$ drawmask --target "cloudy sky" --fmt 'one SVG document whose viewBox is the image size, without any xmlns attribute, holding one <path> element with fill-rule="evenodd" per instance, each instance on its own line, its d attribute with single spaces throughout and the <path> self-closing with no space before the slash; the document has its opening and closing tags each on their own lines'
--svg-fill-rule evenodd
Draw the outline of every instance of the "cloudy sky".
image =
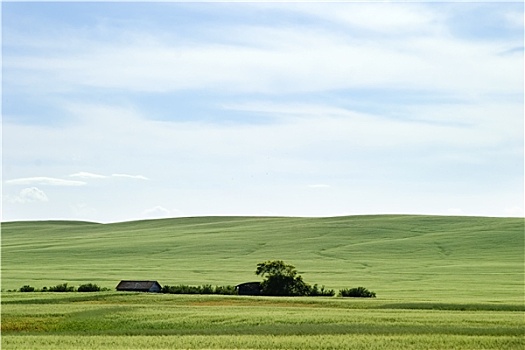
<svg viewBox="0 0 525 350">
<path fill-rule="evenodd" d="M 523 3 L 260 3 L 2 3 L 3 96 L 2 105 L 2 220 L 69 219 L 108 222 L 176 216 L 233 215 L 330 216 L 339 215 L 398 213 L 454 215 L 524 216 L 524 132 Z"/>
</svg>

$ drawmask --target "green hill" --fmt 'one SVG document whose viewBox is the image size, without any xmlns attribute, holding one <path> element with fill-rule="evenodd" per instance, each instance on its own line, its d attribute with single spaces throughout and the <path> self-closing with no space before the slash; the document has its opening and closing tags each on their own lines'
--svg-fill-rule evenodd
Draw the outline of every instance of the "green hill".
<svg viewBox="0 0 525 350">
<path fill-rule="evenodd" d="M 91 282 L 113 289 L 120 279 L 156 279 L 162 284 L 197 284 L 230 285 L 259 279 L 254 273 L 256 264 L 265 260 L 280 259 L 296 266 L 306 282 L 336 289 L 349 287 L 364 286 L 376 292 L 380 298 L 431 300 L 492 301 L 522 301 L 524 290 L 524 218 L 455 217 L 392 215 L 320 218 L 250 217 L 200 217 L 142 221 L 108 224 L 56 221 L 2 223 L 2 290 L 14 289 L 26 284 L 41 287 L 66 282 L 75 285 Z"/>
</svg>

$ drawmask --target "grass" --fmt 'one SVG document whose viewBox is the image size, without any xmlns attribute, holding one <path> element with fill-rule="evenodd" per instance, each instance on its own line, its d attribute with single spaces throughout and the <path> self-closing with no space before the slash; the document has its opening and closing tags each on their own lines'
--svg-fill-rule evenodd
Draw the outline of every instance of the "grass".
<svg viewBox="0 0 525 350">
<path fill-rule="evenodd" d="M 336 289 L 363 286 L 377 293 L 378 297 L 452 301 L 522 301 L 524 285 L 523 264 L 524 220 L 519 218 L 401 216 L 366 216 L 323 218 L 283 218 L 225 217 L 188 218 L 105 224 L 78 222 L 15 222 L 2 224 L 2 289 L 16 289 L 26 284 L 39 288 L 65 282 L 77 286 L 83 283 L 96 283 L 102 287 L 114 288 L 120 279 L 156 279 L 162 284 L 231 285 L 258 279 L 254 272 L 257 263 L 271 259 L 281 259 L 296 266 L 306 282 Z"/>
<path fill-rule="evenodd" d="M 393 301 L 367 300 L 351 300 L 339 298 L 293 298 L 163 295 L 105 292 L 92 294 L 79 293 L 63 295 L 55 293 L 35 294 L 7 293 L 3 299 L 2 347 L 6 349 L 51 348 L 141 349 L 174 348 L 201 349 L 205 348 L 300 349 L 338 349 L 347 348 L 364 349 L 477 348 L 519 349 L 525 345 L 523 326 L 523 305 L 512 304 L 490 310 L 473 307 L 469 310 L 442 309 L 392 308 Z"/>
<path fill-rule="evenodd" d="M 324 218 L 218 217 L 173 219 L 107 224 L 79 222 L 16 222 L 2 223 L 2 349 L 347 349 L 521 349 L 525 347 L 524 320 L 524 220 L 519 218 L 446 217 L 398 215 Z M 38 288 L 67 282 L 70 286 L 91 283 L 113 289 L 120 279 L 156 279 L 162 284 L 227 285 L 258 280 L 254 273 L 257 263 L 272 259 L 281 259 L 296 266 L 306 282 L 336 289 L 363 286 L 377 293 L 377 298 L 362 300 L 332 297 L 288 298 L 117 293 L 5 293 L 28 284 Z"/>
</svg>

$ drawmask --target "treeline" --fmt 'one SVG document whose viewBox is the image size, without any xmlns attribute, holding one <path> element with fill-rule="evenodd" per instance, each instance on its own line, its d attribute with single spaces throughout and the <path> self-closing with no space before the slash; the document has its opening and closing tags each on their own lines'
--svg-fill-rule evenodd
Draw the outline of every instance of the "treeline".
<svg viewBox="0 0 525 350">
<path fill-rule="evenodd" d="M 161 288 L 161 293 L 174 294 L 190 294 L 213 295 L 213 294 L 220 295 L 237 295 L 237 291 L 234 286 L 226 285 L 228 286 L 217 286 L 213 287 L 212 285 L 205 284 L 207 285 L 197 286 L 184 285 L 180 285 L 172 286 L 166 285 Z"/>
<path fill-rule="evenodd" d="M 214 286 L 207 284 L 200 286 L 195 286 L 179 284 L 174 286 L 164 285 L 159 293 L 172 294 L 227 295 L 237 295 L 238 293 L 235 287 L 230 285 L 224 286 Z M 8 292 L 91 292 L 112 291 L 108 288 L 102 287 L 92 283 L 83 284 L 77 287 L 69 285 L 68 283 L 64 283 L 53 286 L 45 287 L 39 289 L 26 284 L 18 290 L 8 290 Z M 340 297 L 358 297 L 375 298 L 376 294 L 363 287 L 341 289 L 337 295 Z M 324 285 L 319 288 L 317 284 L 312 287 L 309 286 L 302 296 L 336 296 L 334 289 L 325 289 Z M 265 296 L 264 292 L 260 295 Z"/>
<path fill-rule="evenodd" d="M 161 288 L 161 293 L 174 294 L 194 294 L 211 295 L 215 294 L 220 295 L 238 295 L 238 292 L 234 286 L 217 286 L 213 287 L 212 285 L 193 286 L 185 285 L 180 285 L 172 286 L 166 285 Z M 334 296 L 336 292 L 332 289 L 325 289 L 325 286 L 320 287 L 319 288 L 317 284 L 312 287 L 309 286 L 306 292 L 305 296 Z M 263 292 L 261 295 L 265 295 Z"/>
<path fill-rule="evenodd" d="M 100 287 L 96 284 L 90 283 L 81 285 L 77 287 L 68 285 L 68 283 L 64 283 L 48 287 L 44 287 L 40 289 L 33 287 L 29 285 L 25 285 L 17 291 L 24 292 L 92 292 L 109 291 L 112 289 Z M 12 289 L 7 291 L 13 291 Z"/>
<path fill-rule="evenodd" d="M 184 285 L 180 285 L 172 286 L 166 285 L 162 287 L 160 293 L 171 294 L 200 294 L 207 295 L 205 294 L 230 295 L 236 295 L 237 292 L 234 286 L 214 286 L 210 285 L 196 286 Z M 96 292 L 111 291 L 112 289 L 101 287 L 96 284 L 92 283 L 83 284 L 77 287 L 70 285 L 67 282 L 53 286 L 40 288 L 36 288 L 29 285 L 25 285 L 17 290 L 8 290 L 8 292 L 84 292 Z"/>
<path fill-rule="evenodd" d="M 257 264 L 255 274 L 263 278 L 262 282 L 254 282 L 260 286 L 250 293 L 241 293 L 247 295 L 278 296 L 335 296 L 335 291 L 316 284 L 312 285 L 306 283 L 293 265 L 287 264 L 281 260 L 270 260 Z M 160 292 L 170 294 L 204 294 L 236 295 L 240 292 L 234 286 L 214 286 L 207 284 L 200 286 L 191 286 L 181 285 L 172 286 L 166 285 L 161 288 Z M 50 292 L 87 292 L 110 291 L 106 288 L 101 288 L 97 285 L 91 283 L 82 285 L 76 288 L 65 283 L 55 286 L 38 290 L 28 285 L 23 286 L 19 292 L 35 292 L 33 291 Z M 376 293 L 362 287 L 356 288 L 349 288 L 340 290 L 337 296 L 344 297 L 376 298 Z"/>
</svg>

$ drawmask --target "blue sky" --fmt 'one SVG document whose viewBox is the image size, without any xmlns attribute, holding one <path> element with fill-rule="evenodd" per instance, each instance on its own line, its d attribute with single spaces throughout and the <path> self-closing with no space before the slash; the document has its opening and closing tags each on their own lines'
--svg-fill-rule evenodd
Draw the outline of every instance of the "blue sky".
<svg viewBox="0 0 525 350">
<path fill-rule="evenodd" d="M 212 215 L 261 215 L 316 216 L 399 213 L 453 215 L 524 216 L 523 132 L 524 98 L 523 72 L 523 3 L 364 3 L 121 3 L 87 2 L 34 3 L 2 2 L 2 157 L 2 220 L 73 219 L 106 222 L 165 217 Z"/>
</svg>

